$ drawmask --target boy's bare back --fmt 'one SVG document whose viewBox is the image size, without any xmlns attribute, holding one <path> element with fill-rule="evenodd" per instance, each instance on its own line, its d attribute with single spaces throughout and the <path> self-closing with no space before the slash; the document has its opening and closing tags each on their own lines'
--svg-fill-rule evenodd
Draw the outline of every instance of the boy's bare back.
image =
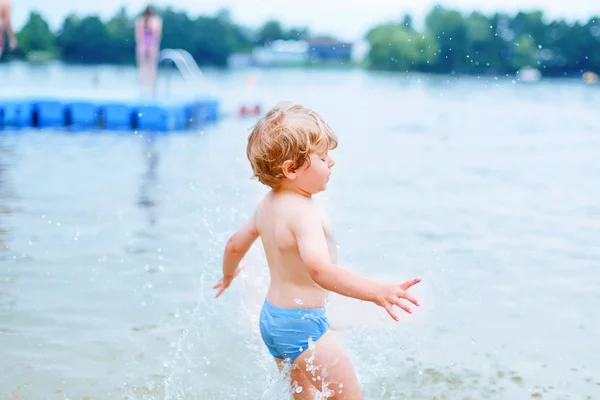
<svg viewBox="0 0 600 400">
<path fill-rule="evenodd" d="M 267 295 L 272 304 L 281 307 L 293 307 L 315 308 L 324 307 L 328 291 L 315 283 L 301 257 L 299 250 L 295 232 L 299 231 L 302 220 L 311 219 L 320 224 L 323 233 L 321 238 L 316 238 L 324 241 L 327 245 L 328 257 L 334 264 L 337 258 L 335 242 L 331 225 L 326 215 L 313 199 L 289 192 L 279 193 L 269 192 L 256 209 L 255 218 L 256 228 L 261 239 L 269 266 L 271 282 Z"/>
</svg>

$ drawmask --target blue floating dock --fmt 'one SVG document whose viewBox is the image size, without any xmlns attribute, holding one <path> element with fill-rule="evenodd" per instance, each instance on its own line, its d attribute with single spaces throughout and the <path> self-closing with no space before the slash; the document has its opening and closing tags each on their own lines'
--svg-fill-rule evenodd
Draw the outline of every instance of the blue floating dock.
<svg viewBox="0 0 600 400">
<path fill-rule="evenodd" d="M 30 102 L 22 101 L 18 101 L 16 102 L 0 102 L 0 116 L 2 117 L 0 121 L 0 126 L 5 127 L 28 127 L 33 125 L 33 106 Z"/>
<path fill-rule="evenodd" d="M 65 104 L 65 112 L 67 113 L 65 117 L 65 124 L 68 126 L 72 126 L 84 128 L 95 128 L 99 123 L 99 109 L 98 105 L 92 102 L 80 101 L 73 101 Z"/>
<path fill-rule="evenodd" d="M 42 98 L 36 99 L 0 99 L 0 129 L 33 127 L 37 128 L 58 127 L 67 127 L 85 129 L 123 130 L 142 131 L 159 131 L 163 132 L 193 129 L 199 126 L 219 121 L 219 103 L 216 99 L 203 98 L 173 104 L 161 102 L 143 101 L 111 101 L 76 99 L 72 100 L 65 100 Z"/>
</svg>

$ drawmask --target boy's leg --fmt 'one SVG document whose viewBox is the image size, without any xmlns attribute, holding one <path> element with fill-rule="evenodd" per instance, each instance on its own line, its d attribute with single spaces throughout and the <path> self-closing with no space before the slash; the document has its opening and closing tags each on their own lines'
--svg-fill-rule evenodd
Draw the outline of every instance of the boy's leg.
<svg viewBox="0 0 600 400">
<path fill-rule="evenodd" d="M 145 67 L 144 52 L 142 47 L 138 46 L 136 49 L 136 55 L 138 71 L 140 85 L 143 86 L 145 82 Z"/>
<path fill-rule="evenodd" d="M 283 372 L 286 367 L 290 370 L 290 379 L 293 395 L 294 393 L 294 400 L 314 400 L 318 392 L 317 390 L 310 380 L 309 381 L 296 365 L 292 365 L 291 368 L 288 366 L 284 360 L 275 357 L 274 359 L 278 367 L 280 372 Z M 303 388 L 300 390 L 296 392 L 296 388 Z"/>
<path fill-rule="evenodd" d="M 305 350 L 294 362 L 297 368 L 291 368 L 292 382 L 295 378 L 299 383 L 303 381 L 303 386 L 313 385 L 322 392 L 322 394 L 328 393 L 327 399 L 334 400 L 342 399 L 347 400 L 363 400 L 356 374 L 350 360 L 341 343 L 334 333 L 329 329 L 314 345 L 314 352 L 310 349 Z"/>
</svg>

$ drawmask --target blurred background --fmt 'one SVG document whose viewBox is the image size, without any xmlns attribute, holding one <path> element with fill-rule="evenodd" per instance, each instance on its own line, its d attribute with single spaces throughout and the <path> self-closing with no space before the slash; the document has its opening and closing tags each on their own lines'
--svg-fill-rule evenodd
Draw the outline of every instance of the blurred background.
<svg viewBox="0 0 600 400">
<path fill-rule="evenodd" d="M 247 256 L 248 269 L 217 302 L 211 287 L 220 278 L 222 250 L 229 235 L 245 220 L 266 189 L 252 179 L 244 148 L 250 128 L 269 107 L 282 100 L 297 101 L 320 112 L 338 134 L 340 146 L 332 153 L 337 162 L 327 191 L 317 196 L 331 215 L 338 239 L 340 265 L 365 276 L 387 282 L 423 277 L 414 293 L 424 305 L 395 325 L 377 306 L 332 296 L 329 307 L 333 326 L 353 359 L 366 399 L 600 399 L 600 321 L 596 316 L 600 298 L 600 129 L 600 3 L 593 1 L 449 1 L 444 3 L 384 1 L 222 2 L 175 1 L 152 4 L 163 25 L 159 49 L 180 49 L 190 54 L 201 70 L 201 79 L 191 81 L 169 63 L 160 63 L 153 98 L 168 103 L 179 97 L 212 96 L 220 101 L 218 121 L 173 132 L 28 127 L 0 129 L 0 399 L 286 399 L 290 396 L 258 334 L 258 313 L 268 285 L 268 273 L 259 241 Z M 137 1 L 124 6 L 113 0 L 92 4 L 64 0 L 45 3 L 16 0 L 3 20 L 5 37 L 0 72 L 0 104 L 20 96 L 138 99 L 140 90 L 134 25 L 148 4 Z M 9 48 L 7 14 L 15 32 L 16 48 Z"/>
</svg>

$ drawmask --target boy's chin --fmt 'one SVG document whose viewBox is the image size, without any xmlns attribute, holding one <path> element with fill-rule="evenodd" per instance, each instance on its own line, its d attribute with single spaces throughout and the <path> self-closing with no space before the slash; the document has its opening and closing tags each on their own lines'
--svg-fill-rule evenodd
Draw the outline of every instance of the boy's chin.
<svg viewBox="0 0 600 400">
<path fill-rule="evenodd" d="M 328 182 L 326 182 L 319 188 L 317 188 L 310 191 L 311 195 L 315 195 L 326 190 L 328 185 Z"/>
<path fill-rule="evenodd" d="M 322 192 L 326 191 L 327 187 L 328 184 L 326 182 L 323 186 L 318 192 Z"/>
</svg>

